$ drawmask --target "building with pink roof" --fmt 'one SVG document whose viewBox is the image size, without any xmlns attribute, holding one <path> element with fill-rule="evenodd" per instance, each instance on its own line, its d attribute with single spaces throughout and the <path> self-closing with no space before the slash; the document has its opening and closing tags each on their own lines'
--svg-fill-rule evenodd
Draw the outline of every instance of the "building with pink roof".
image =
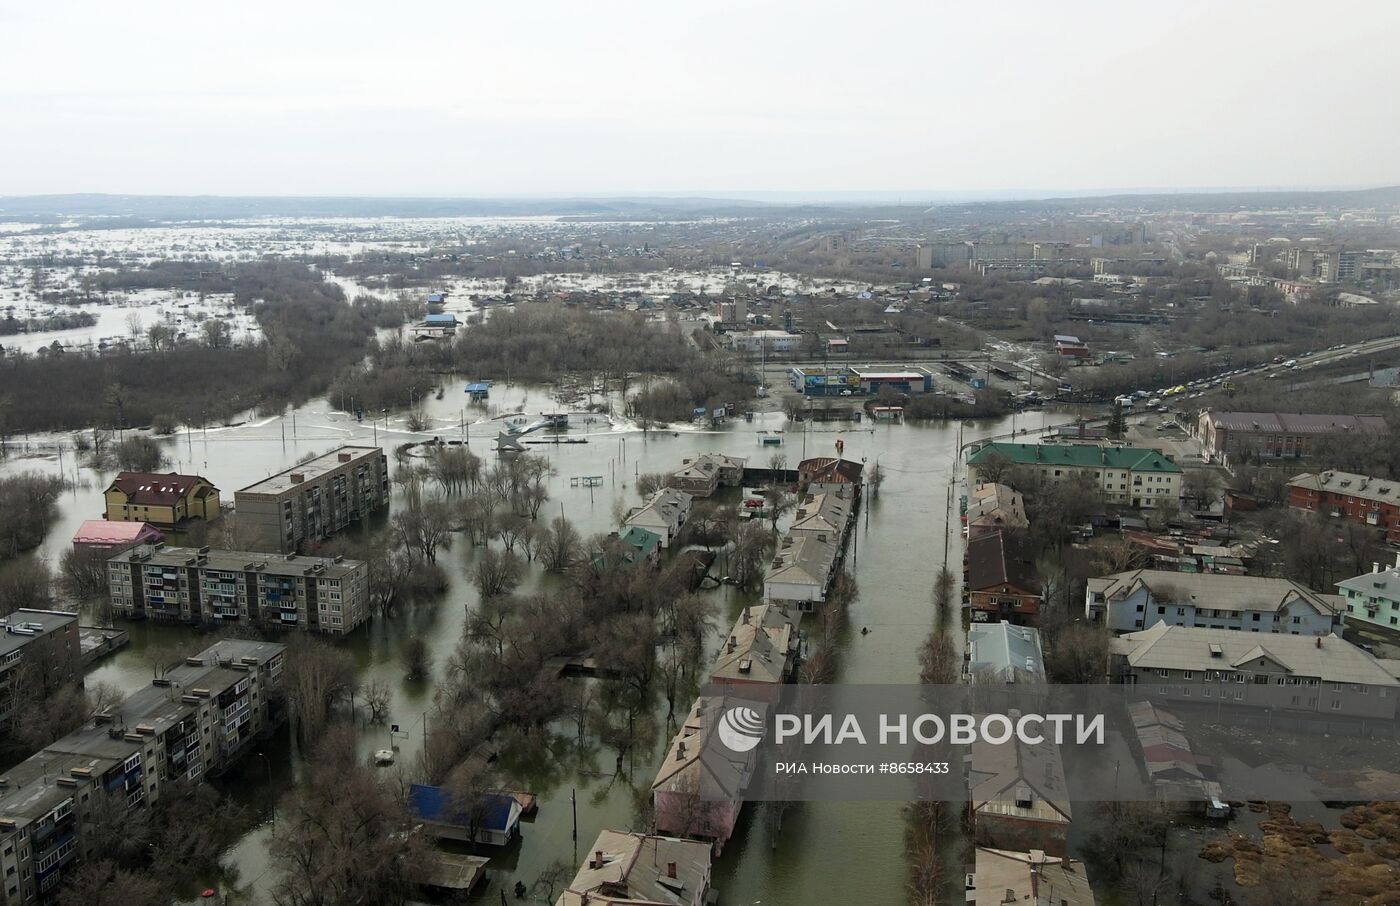
<svg viewBox="0 0 1400 906">
<path fill-rule="evenodd" d="M 84 521 L 72 539 L 75 551 L 93 551 L 114 554 L 141 544 L 151 544 L 164 540 L 163 534 L 149 524 L 142 522 L 125 522 L 94 519 Z"/>
</svg>

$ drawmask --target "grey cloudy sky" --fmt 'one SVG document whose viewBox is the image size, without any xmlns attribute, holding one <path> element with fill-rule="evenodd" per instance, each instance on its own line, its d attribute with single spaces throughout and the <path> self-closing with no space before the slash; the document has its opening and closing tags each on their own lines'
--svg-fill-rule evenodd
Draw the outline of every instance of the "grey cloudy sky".
<svg viewBox="0 0 1400 906">
<path fill-rule="evenodd" d="M 1380 185 L 1400 182 L 1399 4 L 1383 2 L 925 2 L 556 2 L 552 0 L 400 0 L 394 3 L 241 0 L 235 3 L 0 0 L 0 194 L 64 193 L 502 195 L 1054 189 L 1153 187 Z"/>
</svg>

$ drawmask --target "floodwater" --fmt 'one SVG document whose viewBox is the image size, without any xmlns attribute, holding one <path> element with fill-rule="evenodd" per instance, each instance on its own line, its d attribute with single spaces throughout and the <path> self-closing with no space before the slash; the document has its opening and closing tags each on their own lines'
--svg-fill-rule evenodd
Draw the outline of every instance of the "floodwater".
<svg viewBox="0 0 1400 906">
<path fill-rule="evenodd" d="M 930 589 L 945 557 L 960 558 L 956 518 L 950 518 L 959 441 L 1038 428 L 1061 419 L 1050 413 L 1030 413 L 996 422 L 789 427 L 781 450 L 791 467 L 804 456 L 834 454 L 836 440 L 843 440 L 845 457 L 882 466 L 885 485 L 862 511 L 847 565 L 861 589 L 851 609 L 836 681 L 850 683 L 916 682 L 918 646 L 931 626 Z M 724 903 L 790 906 L 837 900 L 892 904 L 905 900 L 901 803 L 806 803 L 787 812 L 779 840 L 770 840 L 761 808 L 751 804 L 713 873 Z M 542 518 L 562 513 L 585 534 L 616 529 L 618 512 L 640 501 L 633 485 L 638 473 L 675 469 L 685 457 L 715 450 L 766 464 L 775 448 L 760 446 L 757 432 L 785 429 L 781 413 L 764 413 L 711 430 L 679 429 L 644 433 L 627 423 L 598 420 L 571 426 L 570 435 L 588 443 L 533 445 L 531 451 L 548 457 L 557 471 Z M 540 795 L 539 816 L 522 826 L 523 839 L 492 862 L 489 884 L 478 895 L 492 904 L 519 879 L 529 886 L 555 859 L 576 866 L 599 829 L 636 827 L 633 788 L 647 790 L 671 732 L 663 727 L 652 746 L 617 776 L 614 752 L 561 753 L 544 765 L 516 765 L 515 785 Z M 285 415 L 227 428 L 194 429 L 166 440 L 173 470 L 200 472 L 220 487 L 227 502 L 239 488 L 294 464 L 299 458 L 347 443 L 377 443 L 388 448 L 416 439 L 398 415 L 362 423 L 317 401 Z M 342 643 L 354 655 L 362 679 L 386 681 L 393 691 L 392 722 L 400 724 L 399 764 L 411 765 L 423 738 L 433 684 L 405 682 L 399 652 L 404 638 L 426 638 L 439 676 L 477 599 L 469 577 L 471 551 L 460 539 L 439 557 L 452 583 L 442 600 L 375 621 Z M 272 877 L 267 856 L 276 795 L 295 779 L 298 767 L 291 745 L 277 739 L 235 771 L 237 794 L 255 808 L 262 821 L 226 854 L 227 878 L 197 879 L 231 893 L 234 901 L 265 902 Z M 428 434 L 467 441 L 487 462 L 499 424 L 492 416 L 522 408 L 527 415 L 560 408 L 546 388 L 496 385 L 488 409 L 467 407 L 462 380 L 453 380 L 441 400 L 428 398 L 425 409 L 435 422 Z M 62 515 L 37 554 L 54 567 L 81 520 L 101 516 L 101 492 L 111 477 L 77 466 L 73 453 L 31 443 L 0 464 L 0 474 L 33 469 L 63 473 L 76 484 L 64 499 Z M 193 633 L 184 627 L 132 623 L 132 645 L 93 668 L 88 677 L 132 690 L 151 681 L 143 650 L 165 638 Z M 745 601 L 728 588 L 714 592 L 719 610 L 711 654 Z M 387 726 L 364 726 L 358 741 L 363 756 L 391 744 Z M 601 475 L 601 487 L 572 486 L 570 478 Z M 577 840 L 572 834 L 571 794 L 577 801 Z"/>
</svg>

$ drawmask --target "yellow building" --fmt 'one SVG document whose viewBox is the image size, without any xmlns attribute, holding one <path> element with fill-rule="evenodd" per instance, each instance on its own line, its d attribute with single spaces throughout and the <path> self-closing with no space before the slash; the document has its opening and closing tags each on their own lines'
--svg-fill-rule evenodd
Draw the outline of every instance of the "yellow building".
<svg viewBox="0 0 1400 906">
<path fill-rule="evenodd" d="M 106 520 L 127 522 L 134 521 L 146 522 L 162 530 L 176 530 L 188 527 L 192 522 L 216 519 L 220 511 L 219 490 L 202 477 L 171 473 L 161 474 L 134 472 L 119 473 L 105 492 Z"/>
</svg>

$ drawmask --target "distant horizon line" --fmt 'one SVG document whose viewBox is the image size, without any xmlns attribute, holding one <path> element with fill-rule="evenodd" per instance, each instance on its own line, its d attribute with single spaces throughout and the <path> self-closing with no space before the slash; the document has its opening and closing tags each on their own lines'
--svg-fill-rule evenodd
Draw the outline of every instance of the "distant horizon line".
<svg viewBox="0 0 1400 906">
<path fill-rule="evenodd" d="M 1323 192 L 1376 191 L 1400 187 L 1400 183 L 1350 183 L 1295 185 L 1191 186 L 1111 186 L 1077 189 L 1021 189 L 783 190 L 690 191 L 682 190 L 423 194 L 419 193 L 268 193 L 80 191 L 0 194 L 0 213 L 6 200 L 101 198 L 298 200 L 471 201 L 646 201 L 650 200 L 765 203 L 872 202 L 916 205 L 942 201 L 1033 201 L 1147 195 L 1305 194 Z"/>
</svg>

